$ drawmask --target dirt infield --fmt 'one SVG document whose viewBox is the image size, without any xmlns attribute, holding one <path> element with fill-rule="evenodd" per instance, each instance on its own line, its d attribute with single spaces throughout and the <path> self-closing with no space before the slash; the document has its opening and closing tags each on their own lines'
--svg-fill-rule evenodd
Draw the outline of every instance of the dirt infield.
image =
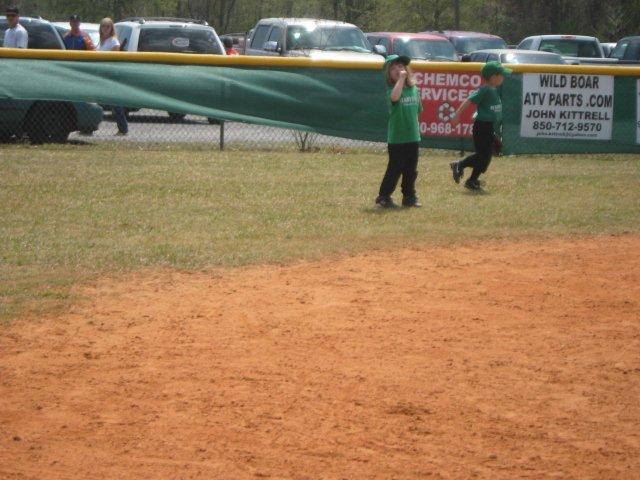
<svg viewBox="0 0 640 480">
<path fill-rule="evenodd" d="M 224 479 L 271 478 L 312 479 L 521 478 L 640 479 L 640 236 L 628 235 L 563 240 L 500 242 L 409 249 L 279 267 L 261 266 L 209 273 L 145 272 L 118 279 L 105 279 L 82 291 L 89 299 L 61 318 L 19 322 L 0 330 L 0 479 Z"/>
</svg>

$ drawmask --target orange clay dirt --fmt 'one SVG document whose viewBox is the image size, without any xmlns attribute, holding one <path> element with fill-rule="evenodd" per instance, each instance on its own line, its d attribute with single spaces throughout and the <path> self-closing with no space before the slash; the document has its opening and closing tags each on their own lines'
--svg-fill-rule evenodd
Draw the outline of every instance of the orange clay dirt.
<svg viewBox="0 0 640 480">
<path fill-rule="evenodd" d="M 78 290 L 89 298 L 61 317 L 17 322 L 0 329 L 0 478 L 5 479 L 373 479 L 512 479 L 516 478 L 639 479 L 640 471 L 640 236 L 625 235 L 572 239 L 475 242 L 451 248 L 430 246 L 283 266 L 260 266 L 206 273 L 141 272 L 117 279 L 104 279 Z"/>
</svg>

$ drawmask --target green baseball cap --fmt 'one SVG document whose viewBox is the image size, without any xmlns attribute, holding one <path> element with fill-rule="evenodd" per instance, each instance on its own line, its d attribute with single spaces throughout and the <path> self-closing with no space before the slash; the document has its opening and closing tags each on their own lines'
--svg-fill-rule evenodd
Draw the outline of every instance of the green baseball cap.
<svg viewBox="0 0 640 480">
<path fill-rule="evenodd" d="M 411 58 L 407 56 L 401 55 L 393 54 L 386 57 L 384 65 L 385 68 L 389 67 L 392 63 L 396 62 L 400 62 L 406 66 L 410 64 L 411 60 Z"/>
<path fill-rule="evenodd" d="M 503 67 L 501 63 L 497 61 L 489 61 L 482 67 L 481 74 L 483 78 L 487 79 L 495 75 L 508 75 L 512 73 L 512 70 Z"/>
</svg>

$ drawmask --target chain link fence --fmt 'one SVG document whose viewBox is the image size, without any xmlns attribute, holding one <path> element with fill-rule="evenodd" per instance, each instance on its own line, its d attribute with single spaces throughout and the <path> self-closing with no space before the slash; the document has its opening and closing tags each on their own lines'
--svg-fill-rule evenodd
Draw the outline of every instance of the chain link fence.
<svg viewBox="0 0 640 480">
<path fill-rule="evenodd" d="M 224 121 L 212 118 L 146 109 L 126 110 L 127 132 L 122 134 L 122 125 L 118 126 L 114 109 L 108 106 L 101 107 L 94 104 L 51 101 L 0 100 L 0 138 L 6 142 L 30 141 L 34 143 L 60 143 L 69 141 L 86 143 L 113 142 L 128 144 L 211 144 L 212 148 L 227 149 L 255 149 L 308 151 L 325 150 L 361 150 L 382 151 L 387 147 L 384 143 L 361 141 L 273 127 L 244 123 Z"/>
</svg>

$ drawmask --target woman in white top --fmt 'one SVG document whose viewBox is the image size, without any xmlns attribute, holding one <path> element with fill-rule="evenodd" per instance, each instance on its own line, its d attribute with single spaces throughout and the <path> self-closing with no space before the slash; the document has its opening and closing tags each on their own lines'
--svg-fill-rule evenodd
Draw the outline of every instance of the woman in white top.
<svg viewBox="0 0 640 480">
<path fill-rule="evenodd" d="M 117 38 L 113 20 L 110 18 L 103 18 L 100 23 L 100 27 L 99 31 L 100 39 L 97 51 L 120 51 L 121 44 Z M 123 107 L 114 106 L 112 109 L 118 127 L 118 131 L 117 135 L 128 135 L 128 124 L 125 112 Z"/>
</svg>

